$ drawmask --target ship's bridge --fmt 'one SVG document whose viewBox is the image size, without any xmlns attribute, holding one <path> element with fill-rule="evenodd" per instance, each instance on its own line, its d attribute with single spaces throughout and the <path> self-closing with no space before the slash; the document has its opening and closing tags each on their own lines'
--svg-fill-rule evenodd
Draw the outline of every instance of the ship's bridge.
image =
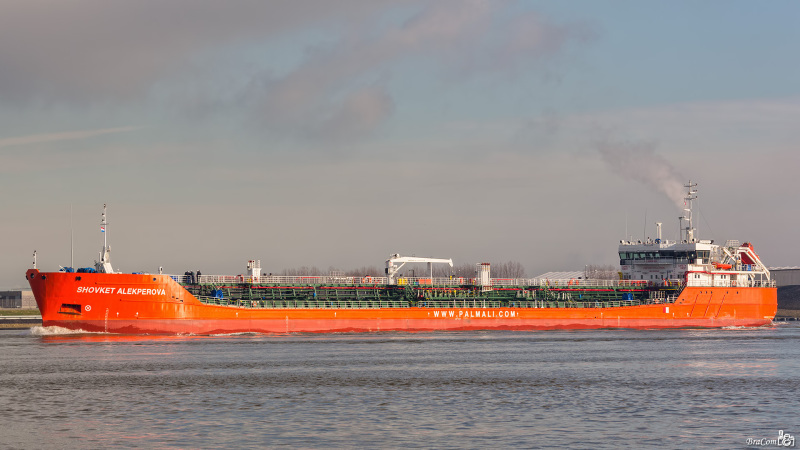
<svg viewBox="0 0 800 450">
<path fill-rule="evenodd" d="M 718 254 L 717 246 L 711 241 L 679 242 L 659 239 L 654 240 L 636 241 L 621 241 L 619 248 L 620 266 L 623 280 L 643 280 L 664 283 L 680 283 L 686 280 L 686 274 L 694 266 L 705 266 L 711 263 L 712 255 Z"/>
<path fill-rule="evenodd" d="M 720 247 L 709 240 L 701 240 L 696 242 L 656 240 L 642 241 L 621 241 L 619 248 L 620 270 L 623 280 L 643 280 L 657 284 L 683 283 L 696 286 L 759 286 L 771 284 L 768 270 L 763 265 L 750 244 L 740 245 L 738 241 L 729 241 Z"/>
<path fill-rule="evenodd" d="M 713 245 L 713 241 L 702 241 L 694 243 L 677 243 L 673 241 L 653 241 L 641 243 L 636 243 L 623 241 L 619 247 L 620 265 L 625 265 L 641 263 L 670 264 L 707 264 L 711 259 L 713 253 L 718 253 L 718 246 Z"/>
</svg>

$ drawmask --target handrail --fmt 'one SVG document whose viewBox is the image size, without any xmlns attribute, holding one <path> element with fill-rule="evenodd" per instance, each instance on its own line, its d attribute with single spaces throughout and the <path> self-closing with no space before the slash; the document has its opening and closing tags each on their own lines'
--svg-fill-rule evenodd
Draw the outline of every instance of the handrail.
<svg viewBox="0 0 800 450">
<path fill-rule="evenodd" d="M 690 278 L 686 285 L 692 287 L 729 287 L 733 288 L 740 287 L 738 288 L 749 287 L 776 287 L 776 283 L 775 280 L 753 280 L 747 279 L 729 280 L 725 279 L 721 280 L 717 279 L 710 281 L 702 279 L 699 280 Z"/>
<path fill-rule="evenodd" d="M 534 300 L 510 299 L 506 301 L 479 299 L 428 299 L 415 304 L 402 300 L 351 299 L 347 300 L 293 299 L 254 299 L 224 299 L 215 297 L 201 296 L 197 297 L 202 303 L 236 308 L 257 309 L 364 309 L 419 307 L 433 309 L 474 308 L 478 309 L 497 308 L 515 309 L 520 308 L 609 308 L 659 304 L 674 304 L 678 297 L 676 294 L 660 298 L 621 300 L 577 301 L 566 299 L 540 299 Z"/>
<path fill-rule="evenodd" d="M 614 288 L 680 287 L 684 286 L 701 287 L 775 287 L 775 280 L 752 280 L 746 279 L 709 281 L 690 278 L 686 283 L 677 279 L 649 281 L 645 280 L 562 279 L 529 278 L 491 278 L 490 288 L 542 286 L 551 289 L 573 289 L 607 287 Z M 250 277 L 246 275 L 202 275 L 192 280 L 192 276 L 182 275 L 167 275 L 182 284 L 192 284 L 193 280 L 197 284 L 232 284 L 239 285 L 244 284 L 308 286 L 323 286 L 327 285 L 344 286 L 377 287 L 386 286 L 387 277 L 350 277 L 328 276 L 270 276 Z M 456 277 L 436 277 L 432 278 L 416 277 L 398 277 L 397 287 L 449 287 L 476 286 L 476 278 Z"/>
</svg>

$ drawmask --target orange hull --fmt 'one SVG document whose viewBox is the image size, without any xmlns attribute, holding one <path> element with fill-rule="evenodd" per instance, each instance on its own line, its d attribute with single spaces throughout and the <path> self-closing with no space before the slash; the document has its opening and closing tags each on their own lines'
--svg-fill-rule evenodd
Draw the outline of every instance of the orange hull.
<svg viewBox="0 0 800 450">
<path fill-rule="evenodd" d="M 777 289 L 765 287 L 732 288 L 686 287 L 674 303 L 606 308 L 441 308 L 419 307 L 392 308 L 336 309 L 330 308 L 276 309 L 208 305 L 202 303 L 167 275 L 116 274 L 43 272 L 31 268 L 26 274 L 42 316 L 44 326 L 57 326 L 78 330 L 131 334 L 211 334 L 248 332 L 271 333 L 308 332 L 360 332 L 402 330 L 406 331 L 507 329 L 512 330 L 603 328 L 669 328 L 692 327 L 760 326 L 771 323 L 777 309 Z"/>
</svg>

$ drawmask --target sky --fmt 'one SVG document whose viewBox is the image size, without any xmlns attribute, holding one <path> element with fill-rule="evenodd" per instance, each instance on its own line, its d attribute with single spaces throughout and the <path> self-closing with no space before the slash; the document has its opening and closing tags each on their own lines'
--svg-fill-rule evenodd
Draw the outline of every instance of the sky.
<svg viewBox="0 0 800 450">
<path fill-rule="evenodd" d="M 587 264 L 616 264 L 619 239 L 655 237 L 655 222 L 664 222 L 664 237 L 677 238 L 683 183 L 698 182 L 695 224 L 702 239 L 751 241 L 767 266 L 796 266 L 800 156 L 800 26 L 800 1 L 502 0 L 283 0 L 0 1 L 0 289 L 26 288 L 24 274 L 36 249 L 39 269 L 56 270 L 65 266 L 92 267 L 104 242 L 99 228 L 103 204 L 108 204 L 108 237 L 116 270 L 179 273 L 199 269 L 205 274 L 243 274 L 248 259 L 260 259 L 265 273 L 303 266 L 342 269 L 383 265 L 391 253 L 453 259 L 456 264 L 519 261 L 529 277 L 550 271 L 581 270 Z"/>
</svg>

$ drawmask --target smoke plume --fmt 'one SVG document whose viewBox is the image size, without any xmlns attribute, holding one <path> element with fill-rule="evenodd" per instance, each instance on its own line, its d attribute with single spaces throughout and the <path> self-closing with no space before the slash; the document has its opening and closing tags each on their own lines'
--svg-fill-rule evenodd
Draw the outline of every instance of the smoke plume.
<svg viewBox="0 0 800 450">
<path fill-rule="evenodd" d="M 655 144 L 646 142 L 616 142 L 604 139 L 596 144 L 597 149 L 612 171 L 625 178 L 635 180 L 656 191 L 664 194 L 676 204 L 679 208 L 683 208 L 684 184 L 684 179 L 670 163 L 654 151 Z"/>
</svg>

